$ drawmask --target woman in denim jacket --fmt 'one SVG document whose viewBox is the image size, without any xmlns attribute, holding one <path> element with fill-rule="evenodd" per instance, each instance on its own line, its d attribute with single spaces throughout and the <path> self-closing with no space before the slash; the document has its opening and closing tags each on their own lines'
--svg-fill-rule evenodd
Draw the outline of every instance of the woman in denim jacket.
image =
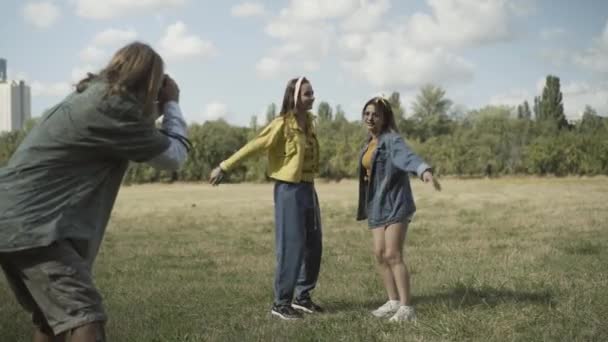
<svg viewBox="0 0 608 342">
<path fill-rule="evenodd" d="M 391 315 L 390 321 L 400 321 L 415 320 L 415 310 L 410 304 L 410 282 L 408 270 L 403 258 L 402 253 L 408 225 L 415 211 L 415 207 L 409 180 L 409 173 L 416 173 L 425 182 L 432 182 L 439 191 L 439 184 L 433 177 L 431 168 L 406 145 L 397 131 L 393 112 L 387 100 L 381 97 L 369 99 L 363 108 L 362 118 L 369 131 L 370 138 L 360 155 L 358 220 L 368 219 L 368 223 L 373 236 L 374 252 L 383 282 L 388 295 L 388 301 L 371 313 L 377 317 L 385 317 Z"/>
<path fill-rule="evenodd" d="M 314 176 L 318 172 L 319 154 L 319 144 L 314 130 L 313 115 L 310 111 L 314 101 L 314 93 L 311 83 L 303 76 L 289 81 L 285 90 L 280 116 L 268 124 L 256 137 L 214 169 L 210 176 L 210 182 L 215 185 L 220 183 L 225 173 L 230 171 L 243 160 L 261 152 L 266 152 L 268 159 L 268 176 L 274 180 L 276 267 L 274 286 L 274 303 L 271 310 L 272 315 L 285 320 L 302 319 L 302 313 L 319 313 L 324 310 L 311 299 L 312 291 L 316 286 L 320 268 L 322 251 L 322 239 L 320 213 L 317 196 L 314 186 Z"/>
</svg>

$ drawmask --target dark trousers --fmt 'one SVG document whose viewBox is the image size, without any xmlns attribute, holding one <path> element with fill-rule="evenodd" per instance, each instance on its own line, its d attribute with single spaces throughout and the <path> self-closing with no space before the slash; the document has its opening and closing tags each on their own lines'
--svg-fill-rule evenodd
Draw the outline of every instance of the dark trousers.
<svg viewBox="0 0 608 342">
<path fill-rule="evenodd" d="M 294 297 L 299 300 L 309 299 L 312 291 L 316 285 L 320 268 L 322 251 L 322 237 L 318 202 L 313 183 L 291 183 L 276 181 L 274 189 L 275 217 L 275 238 L 276 266 L 274 286 L 274 302 L 278 305 L 290 305 Z"/>
</svg>

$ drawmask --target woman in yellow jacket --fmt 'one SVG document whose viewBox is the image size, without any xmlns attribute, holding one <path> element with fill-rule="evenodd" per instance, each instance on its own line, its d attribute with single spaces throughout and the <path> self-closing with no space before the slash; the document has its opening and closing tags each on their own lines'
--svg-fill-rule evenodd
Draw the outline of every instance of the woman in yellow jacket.
<svg viewBox="0 0 608 342">
<path fill-rule="evenodd" d="M 255 138 L 223 162 L 211 172 L 210 183 L 216 185 L 220 183 L 224 175 L 246 158 L 262 151 L 268 152 L 268 176 L 274 180 L 276 266 L 274 289 L 274 302 L 270 314 L 286 320 L 298 319 L 302 317 L 301 312 L 318 313 L 324 310 L 311 300 L 311 291 L 315 288 L 320 268 L 322 249 L 322 238 L 319 206 L 314 184 L 314 175 L 318 171 L 319 145 L 313 127 L 313 115 L 309 112 L 315 99 L 312 86 L 306 78 L 300 77 L 289 81 L 286 88 L 279 117 L 275 119 Z"/>
</svg>

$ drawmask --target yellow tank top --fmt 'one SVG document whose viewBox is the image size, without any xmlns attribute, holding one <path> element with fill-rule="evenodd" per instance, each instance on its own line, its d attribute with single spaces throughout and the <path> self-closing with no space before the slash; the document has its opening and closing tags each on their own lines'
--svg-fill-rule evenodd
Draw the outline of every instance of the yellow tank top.
<svg viewBox="0 0 608 342">
<path fill-rule="evenodd" d="M 371 176 L 372 162 L 372 157 L 377 147 L 377 139 L 373 137 L 370 141 L 366 151 L 363 155 L 362 160 L 361 162 L 363 167 L 366 169 L 366 173 L 368 178 Z"/>
</svg>

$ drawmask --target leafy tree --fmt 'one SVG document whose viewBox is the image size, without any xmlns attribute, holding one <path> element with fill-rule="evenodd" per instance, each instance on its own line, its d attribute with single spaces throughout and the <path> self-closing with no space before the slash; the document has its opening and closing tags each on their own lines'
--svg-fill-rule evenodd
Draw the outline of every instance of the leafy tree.
<svg viewBox="0 0 608 342">
<path fill-rule="evenodd" d="M 8 161 L 19 145 L 25 136 L 25 131 L 12 131 L 10 132 L 5 132 L 0 134 L 0 167 L 4 166 Z"/>
<path fill-rule="evenodd" d="M 535 121 L 536 120 L 538 121 L 543 119 L 542 109 L 541 105 L 541 101 L 539 96 L 535 96 L 534 101 L 533 109 Z"/>
<path fill-rule="evenodd" d="M 258 124 L 257 119 L 258 119 L 256 115 L 253 115 L 250 120 L 250 123 L 249 128 L 250 128 L 252 132 L 257 132 L 258 128 Z"/>
<path fill-rule="evenodd" d="M 587 133 L 594 133 L 602 130 L 608 121 L 608 119 L 603 118 L 598 115 L 596 110 L 591 107 L 587 105 L 583 113 L 581 122 L 578 127 L 580 132 Z"/>
<path fill-rule="evenodd" d="M 432 85 L 427 85 L 421 88 L 421 92 L 416 97 L 413 107 L 413 114 L 412 118 L 417 126 L 416 135 L 422 142 L 433 136 L 450 133 L 451 129 L 451 124 L 448 116 L 448 112 L 453 102 L 445 97 L 445 91 L 440 87 Z"/>
<path fill-rule="evenodd" d="M 531 113 L 528 102 L 526 101 L 523 102 L 523 103 L 517 106 L 517 118 L 520 119 L 525 119 L 527 120 L 531 119 L 532 114 Z"/>
<path fill-rule="evenodd" d="M 402 128 L 405 124 L 405 115 L 406 111 L 401 102 L 400 93 L 396 91 L 391 93 L 388 99 L 390 105 L 394 115 L 397 128 L 401 131 Z"/>
<path fill-rule="evenodd" d="M 557 76 L 548 75 L 546 79 L 545 87 L 544 87 L 540 101 L 541 114 L 540 119 L 552 122 L 557 125 L 558 129 L 568 128 L 568 124 L 564 112 L 562 100 L 562 94 L 560 88 L 560 80 Z"/>
<path fill-rule="evenodd" d="M 317 114 L 319 118 L 319 120 L 324 121 L 332 121 L 333 117 L 333 114 L 331 106 L 326 102 L 323 101 L 319 103 L 317 110 Z"/>
<path fill-rule="evenodd" d="M 527 99 L 523 104 L 523 119 L 531 120 L 532 115 Z"/>
<path fill-rule="evenodd" d="M 335 112 L 335 117 L 334 121 L 340 124 L 343 124 L 348 122 L 347 118 L 346 120 L 346 115 L 344 111 L 340 105 L 336 105 Z"/>
<path fill-rule="evenodd" d="M 274 120 L 277 114 L 277 107 L 275 103 L 271 103 L 267 108 L 266 115 L 266 124 L 267 124 Z"/>
</svg>

